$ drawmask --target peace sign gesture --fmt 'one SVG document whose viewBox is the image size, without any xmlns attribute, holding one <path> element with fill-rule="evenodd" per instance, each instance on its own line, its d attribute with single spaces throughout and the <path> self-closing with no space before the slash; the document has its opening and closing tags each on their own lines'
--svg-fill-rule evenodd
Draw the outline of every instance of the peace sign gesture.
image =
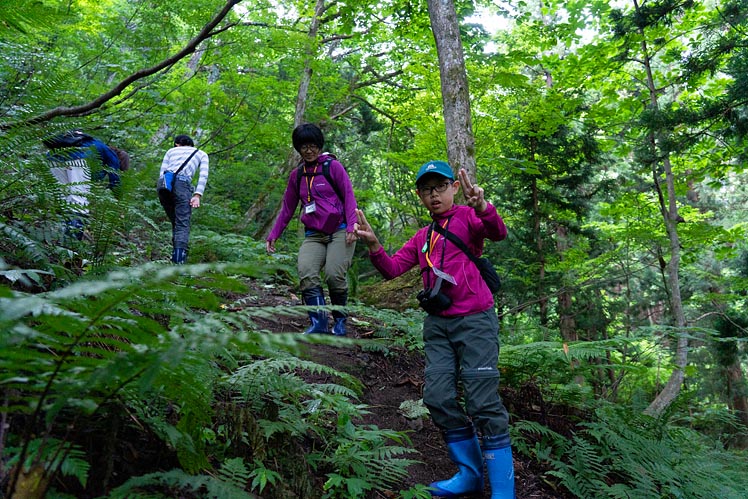
<svg viewBox="0 0 748 499">
<path fill-rule="evenodd" d="M 467 205 L 473 208 L 477 212 L 482 212 L 487 208 L 487 203 L 484 197 L 484 189 L 471 183 L 469 178 L 465 169 L 461 168 L 458 173 Z"/>
<path fill-rule="evenodd" d="M 366 219 L 364 212 L 360 209 L 356 209 L 356 212 L 358 221 L 354 226 L 354 231 L 357 237 L 365 243 L 366 243 L 371 253 L 372 252 L 377 250 L 381 245 L 372 228 Z"/>
</svg>

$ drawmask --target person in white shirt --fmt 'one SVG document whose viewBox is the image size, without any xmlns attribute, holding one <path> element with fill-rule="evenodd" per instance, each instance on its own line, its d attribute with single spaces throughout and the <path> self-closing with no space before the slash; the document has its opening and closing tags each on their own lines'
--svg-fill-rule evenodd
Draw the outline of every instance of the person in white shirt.
<svg viewBox="0 0 748 499">
<path fill-rule="evenodd" d="M 195 147 L 192 138 L 186 135 L 177 135 L 174 140 L 174 146 L 166 152 L 161 165 L 159 176 L 160 182 L 166 172 L 175 173 L 172 190 L 158 189 L 159 199 L 172 225 L 172 262 L 176 264 L 185 264 L 188 252 L 192 209 L 200 207 L 202 198 L 207 182 L 209 170 L 209 157 L 205 152 Z M 193 186 L 192 182 L 194 175 L 199 170 L 197 185 Z"/>
</svg>

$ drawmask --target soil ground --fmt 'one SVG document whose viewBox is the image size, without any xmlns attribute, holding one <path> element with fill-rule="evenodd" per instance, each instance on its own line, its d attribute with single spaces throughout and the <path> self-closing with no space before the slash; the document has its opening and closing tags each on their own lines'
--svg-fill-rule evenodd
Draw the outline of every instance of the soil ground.
<svg viewBox="0 0 748 499">
<path fill-rule="evenodd" d="M 406 418 L 399 409 L 403 401 L 422 399 L 424 361 L 420 353 L 392 350 L 385 354 L 366 350 L 362 344 L 349 344 L 338 346 L 315 344 L 309 346 L 309 357 L 319 363 L 356 376 L 365 386 L 360 402 L 368 406 L 369 413 L 361 423 L 398 431 L 407 431 L 413 447 L 419 453 L 411 456 L 421 462 L 409 467 L 409 475 L 399 489 L 406 489 L 417 484 L 428 484 L 434 481 L 448 478 L 458 471 L 449 459 L 441 434 L 428 417 L 413 419 Z M 543 477 L 544 470 L 535 462 L 514 452 L 516 499 L 567 499 L 571 497 L 553 488 Z M 544 420 L 545 425 L 550 423 L 547 417 L 540 418 L 529 386 L 518 389 L 501 387 L 502 398 L 510 411 L 512 420 L 521 419 Z M 258 299 L 253 301 L 252 306 L 270 306 L 299 304 L 298 298 L 281 286 L 257 293 Z M 308 326 L 303 319 L 296 317 L 277 317 L 277 321 L 262 321 L 261 326 L 271 331 L 301 331 Z M 360 326 L 353 316 L 348 322 L 348 337 L 359 339 L 364 342 L 371 337 L 371 326 Z M 564 432 L 565 418 L 555 418 L 554 430 Z M 369 499 L 391 498 L 397 495 L 375 492 Z M 335 380 L 316 377 L 315 382 L 335 382 Z M 490 490 L 487 483 L 483 498 L 490 498 Z"/>
</svg>

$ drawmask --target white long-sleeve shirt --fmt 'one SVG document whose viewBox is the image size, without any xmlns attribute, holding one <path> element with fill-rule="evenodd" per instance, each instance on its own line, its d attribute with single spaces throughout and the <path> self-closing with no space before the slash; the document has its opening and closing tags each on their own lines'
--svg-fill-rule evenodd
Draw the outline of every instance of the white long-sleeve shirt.
<svg viewBox="0 0 748 499">
<path fill-rule="evenodd" d="M 209 156 L 203 151 L 197 149 L 197 153 L 191 158 L 189 162 L 179 173 L 180 176 L 185 176 L 192 179 L 199 167 L 199 176 L 197 185 L 195 189 L 196 194 L 203 195 L 207 182 L 209 171 Z M 176 172 L 185 161 L 196 149 L 194 146 L 176 146 L 167 151 L 162 161 L 159 176 L 163 176 L 166 171 Z"/>
</svg>

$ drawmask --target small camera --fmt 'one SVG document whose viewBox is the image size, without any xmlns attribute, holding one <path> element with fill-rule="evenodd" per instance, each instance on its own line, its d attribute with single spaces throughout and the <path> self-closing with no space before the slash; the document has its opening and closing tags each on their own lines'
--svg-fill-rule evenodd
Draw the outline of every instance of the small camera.
<svg viewBox="0 0 748 499">
<path fill-rule="evenodd" d="M 453 300 L 437 289 L 428 288 L 420 291 L 417 295 L 417 299 L 420 307 L 428 313 L 432 315 L 437 315 L 438 313 L 447 309 L 451 306 Z"/>
</svg>

